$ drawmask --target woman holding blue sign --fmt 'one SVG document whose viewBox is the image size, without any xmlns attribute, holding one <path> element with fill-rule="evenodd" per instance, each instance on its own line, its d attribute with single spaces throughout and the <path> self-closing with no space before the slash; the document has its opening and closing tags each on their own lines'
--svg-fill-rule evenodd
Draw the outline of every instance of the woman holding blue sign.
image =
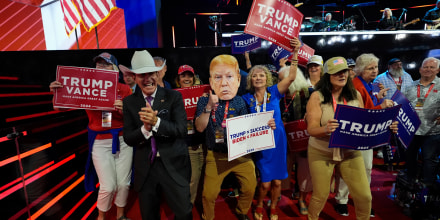
<svg viewBox="0 0 440 220">
<path fill-rule="evenodd" d="M 247 89 L 251 92 L 243 96 L 250 113 L 255 113 L 274 110 L 274 116 L 277 127 L 274 132 L 275 148 L 270 149 L 254 153 L 255 159 L 255 163 L 260 173 L 261 183 L 258 190 L 257 206 L 254 215 L 254 219 L 259 220 L 263 219 L 263 200 L 271 188 L 270 220 L 277 220 L 278 218 L 276 209 L 279 196 L 281 195 L 281 180 L 288 177 L 286 157 L 287 149 L 287 139 L 280 113 L 279 101 L 287 91 L 290 84 L 295 80 L 298 62 L 297 57 L 301 43 L 297 37 L 290 40 L 290 44 L 294 50 L 290 70 L 289 76 L 285 78 L 277 84 L 273 86 L 272 76 L 271 72 L 264 66 L 260 65 L 254 66 L 250 71 L 247 78 Z"/>
<path fill-rule="evenodd" d="M 306 118 L 308 126 L 308 131 L 310 135 L 308 150 L 309 165 L 313 183 L 313 192 L 309 207 L 309 219 L 318 219 L 321 212 L 327 200 L 330 191 L 331 179 L 335 168 L 339 170 L 351 193 L 355 205 L 356 219 L 370 219 L 371 202 L 372 198 L 370 189 L 361 152 L 355 150 L 336 148 L 328 148 L 331 133 L 335 131 L 339 124 L 334 118 L 334 114 L 337 104 L 341 104 L 363 108 L 364 106 L 362 98 L 359 92 L 354 88 L 349 76 L 347 62 L 344 57 L 333 57 L 326 61 L 324 65 L 324 71 L 325 73 L 316 86 L 316 92 L 312 93 L 307 106 L 307 111 Z M 397 132 L 397 123 L 393 123 L 390 127 L 394 132 Z"/>
<path fill-rule="evenodd" d="M 356 209 L 356 215 L 357 219 L 370 219 L 371 200 L 372 198 L 363 162 L 361 151 L 337 148 L 328 148 L 330 136 L 339 125 L 336 119 L 334 119 L 334 114 L 337 104 L 343 104 L 363 108 L 363 102 L 360 94 L 354 88 L 348 74 L 348 68 L 346 60 L 342 57 L 333 57 L 326 61 L 324 65 L 324 71 L 325 73 L 316 86 L 316 92 L 312 93 L 307 106 L 306 118 L 308 126 L 308 131 L 310 135 L 308 150 L 308 156 L 313 185 L 313 191 L 309 206 L 309 219 L 318 219 L 321 212 L 327 200 L 330 191 L 331 179 L 335 168 L 340 170 L 342 177 L 346 182 L 352 194 Z"/>
</svg>

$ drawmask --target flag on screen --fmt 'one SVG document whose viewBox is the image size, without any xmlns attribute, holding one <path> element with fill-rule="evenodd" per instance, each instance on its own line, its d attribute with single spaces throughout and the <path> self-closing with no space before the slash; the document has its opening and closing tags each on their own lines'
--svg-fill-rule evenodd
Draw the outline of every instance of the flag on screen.
<svg viewBox="0 0 440 220">
<path fill-rule="evenodd" d="M 70 0 L 61 0 L 61 5 L 64 16 L 64 22 L 66 31 L 68 35 L 70 35 L 74 29 L 75 29 L 79 22 L 80 22 L 81 18 L 79 14 L 72 1 Z"/>
<path fill-rule="evenodd" d="M 70 34 L 74 29 L 78 23 L 78 22 L 82 22 L 86 30 L 89 31 L 95 27 L 100 23 L 105 20 L 112 10 L 116 8 L 116 0 L 62 0 L 62 4 L 64 16 L 64 18 L 66 25 L 66 31 Z M 73 23 L 70 22 L 69 18 L 72 14 L 76 14 L 76 20 L 72 19 Z M 70 13 L 74 11 L 76 13 Z M 73 26 L 70 24 L 75 24 Z M 66 12 L 68 13 L 66 16 Z"/>
</svg>

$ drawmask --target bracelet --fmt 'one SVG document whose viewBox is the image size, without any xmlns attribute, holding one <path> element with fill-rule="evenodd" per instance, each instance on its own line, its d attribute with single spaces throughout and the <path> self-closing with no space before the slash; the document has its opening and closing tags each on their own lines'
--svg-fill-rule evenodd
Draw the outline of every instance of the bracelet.
<svg viewBox="0 0 440 220">
<path fill-rule="evenodd" d="M 298 60 L 296 59 L 291 59 L 290 62 L 298 62 Z"/>
</svg>

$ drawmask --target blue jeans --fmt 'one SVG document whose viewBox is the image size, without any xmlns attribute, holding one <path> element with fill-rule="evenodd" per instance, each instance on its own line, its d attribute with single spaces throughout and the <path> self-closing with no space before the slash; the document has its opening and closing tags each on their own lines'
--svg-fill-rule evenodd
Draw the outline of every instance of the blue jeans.
<svg viewBox="0 0 440 220">
<path fill-rule="evenodd" d="M 415 135 L 410 145 L 407 150 L 407 162 L 408 176 L 413 179 L 416 178 L 417 170 L 417 159 L 418 151 L 421 147 L 423 162 L 423 172 L 422 170 L 423 178 L 423 182 L 426 184 L 432 184 L 436 179 L 437 171 L 437 167 L 439 162 L 440 148 L 440 135 L 433 135 L 427 136 Z"/>
</svg>

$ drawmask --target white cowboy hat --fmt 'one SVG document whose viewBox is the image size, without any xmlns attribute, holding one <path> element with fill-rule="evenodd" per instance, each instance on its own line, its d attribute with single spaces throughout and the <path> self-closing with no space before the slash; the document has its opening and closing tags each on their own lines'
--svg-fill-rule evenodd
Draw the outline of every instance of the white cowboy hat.
<svg viewBox="0 0 440 220">
<path fill-rule="evenodd" d="M 154 72 L 159 71 L 165 66 L 165 62 L 164 61 L 163 65 L 158 67 L 156 66 L 153 58 L 148 51 L 144 50 L 140 51 L 135 51 L 131 61 L 132 68 L 132 72 L 139 74 Z"/>
<path fill-rule="evenodd" d="M 119 69 L 125 74 L 134 74 L 132 75 L 136 74 L 129 68 L 121 64 L 119 64 Z"/>
</svg>

